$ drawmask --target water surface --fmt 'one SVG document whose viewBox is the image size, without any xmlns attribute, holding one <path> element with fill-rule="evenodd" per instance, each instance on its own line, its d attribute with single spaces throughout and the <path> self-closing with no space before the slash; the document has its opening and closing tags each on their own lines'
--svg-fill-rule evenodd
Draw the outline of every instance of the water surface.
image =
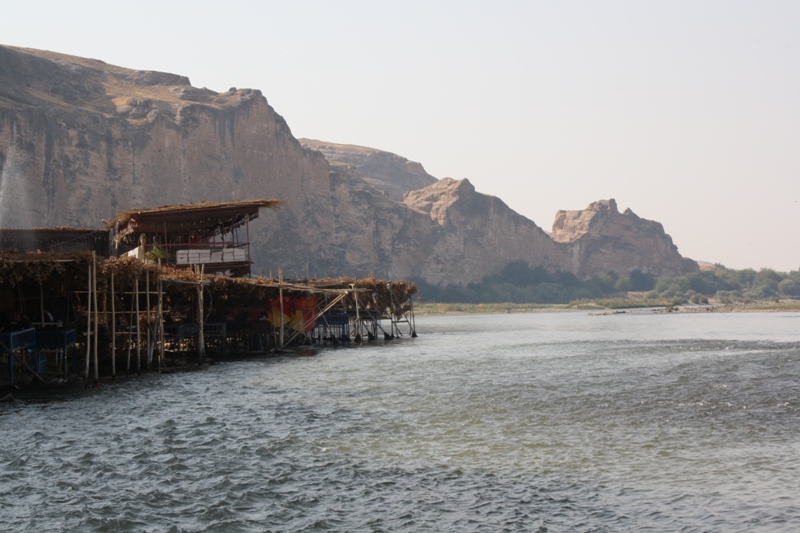
<svg viewBox="0 0 800 533">
<path fill-rule="evenodd" d="M 356 348 L 324 350 L 314 357 L 287 357 L 220 364 L 202 372 L 146 377 L 77 396 L 0 405 L 0 516 L 4 529 L 62 531 L 643 531 L 796 531 L 800 524 L 800 314 L 640 315 L 589 316 L 584 313 L 534 313 L 507 315 L 419 318 L 420 338 Z"/>
</svg>

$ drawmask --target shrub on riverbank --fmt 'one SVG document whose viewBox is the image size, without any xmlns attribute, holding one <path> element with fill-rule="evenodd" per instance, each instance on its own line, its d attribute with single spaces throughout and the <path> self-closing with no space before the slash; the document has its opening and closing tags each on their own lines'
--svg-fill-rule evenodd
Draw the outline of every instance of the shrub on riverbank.
<svg viewBox="0 0 800 533">
<path fill-rule="evenodd" d="M 637 270 L 623 276 L 613 272 L 602 272 L 582 281 L 569 272 L 548 272 L 540 266 L 533 268 L 523 261 L 511 261 L 497 275 L 485 277 L 481 282 L 464 285 L 434 285 L 420 279 L 413 280 L 419 288 L 420 297 L 427 302 L 485 304 L 561 304 L 584 305 L 586 301 L 603 302 L 616 306 L 615 308 L 651 306 L 651 302 L 661 302 L 707 304 L 713 297 L 723 303 L 745 303 L 758 300 L 800 297 L 800 272 L 781 273 L 770 269 L 755 270 L 751 269 L 735 270 L 719 265 L 710 270 L 656 279 L 651 275 Z"/>
<path fill-rule="evenodd" d="M 570 302 L 570 306 L 579 309 L 603 308 L 608 309 L 628 309 L 639 308 L 662 307 L 670 307 L 680 305 L 686 303 L 686 300 L 681 298 L 661 299 L 651 299 L 643 298 L 639 299 L 633 298 L 610 298 L 606 299 L 580 300 Z"/>
</svg>

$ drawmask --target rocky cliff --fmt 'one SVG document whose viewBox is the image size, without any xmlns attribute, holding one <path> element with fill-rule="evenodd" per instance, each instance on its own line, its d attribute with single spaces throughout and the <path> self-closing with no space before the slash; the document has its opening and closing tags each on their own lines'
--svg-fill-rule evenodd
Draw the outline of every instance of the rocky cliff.
<svg viewBox="0 0 800 533">
<path fill-rule="evenodd" d="M 637 271 L 657 273 L 678 273 L 698 270 L 698 265 L 693 261 L 682 257 L 660 223 L 640 218 L 628 208 L 621 214 L 614 199 L 593 202 L 586 209 L 577 211 L 558 211 L 551 233 L 552 240 L 569 247 L 570 263 L 569 270 L 581 277 L 589 276 L 598 270 L 621 272 Z"/>
<path fill-rule="evenodd" d="M 395 154 L 371 148 L 351 145 L 339 144 L 301 138 L 299 140 L 303 146 L 321 152 L 329 162 L 350 165 L 357 168 L 362 179 L 377 189 L 386 193 L 389 197 L 401 202 L 405 193 L 410 191 L 424 188 L 436 182 L 436 178 L 428 174 L 420 163 L 411 161 Z"/>
<path fill-rule="evenodd" d="M 393 278 L 422 277 L 431 282 L 464 283 L 478 280 L 518 258 L 554 270 L 570 270 L 583 276 L 612 266 L 619 272 L 642 268 L 657 274 L 688 268 L 672 244 L 657 247 L 637 239 L 640 233 L 630 229 L 618 240 L 615 231 L 623 231 L 623 223 L 605 223 L 606 231 L 553 240 L 533 222 L 512 211 L 499 199 L 478 193 L 469 182 L 445 179 L 437 182 L 420 165 L 378 150 L 305 141 L 323 152 L 303 147 L 259 90 L 233 88 L 223 93 L 192 87 L 187 78 L 173 74 L 125 69 L 98 61 L 42 51 L 0 46 L 0 227 L 35 227 L 64 225 L 99 228 L 118 211 L 174 203 L 270 197 L 286 200 L 284 209 L 266 212 L 250 225 L 255 273 L 273 271 L 282 265 L 288 276 L 377 275 Z M 558 234 L 578 234 L 582 218 L 566 216 Z M 627 251 L 614 262 L 609 258 L 620 250 Z"/>
<path fill-rule="evenodd" d="M 569 257 L 565 248 L 554 241 L 535 223 L 513 211 L 499 198 L 479 193 L 469 181 L 445 178 L 424 189 L 407 193 L 404 198 L 405 206 L 430 218 L 438 226 L 435 241 L 428 244 L 431 251 L 424 264 L 424 270 L 432 277 L 459 282 L 478 280 L 489 273 L 497 272 L 510 261 L 524 260 L 532 266 L 542 266 L 549 270 L 564 270 L 568 265 Z"/>
<path fill-rule="evenodd" d="M 292 272 L 320 269 L 347 268 L 325 250 L 335 239 L 330 221 L 334 209 L 329 165 L 320 153 L 303 149 L 286 124 L 257 89 L 232 89 L 223 93 L 191 87 L 187 78 L 170 74 L 122 69 L 102 62 L 47 52 L 0 47 L 0 145 L 2 226 L 15 227 L 66 225 L 98 228 L 120 210 L 203 200 L 216 201 L 270 196 L 290 200 L 286 209 L 263 214 L 252 226 L 257 271 L 284 265 Z"/>
</svg>

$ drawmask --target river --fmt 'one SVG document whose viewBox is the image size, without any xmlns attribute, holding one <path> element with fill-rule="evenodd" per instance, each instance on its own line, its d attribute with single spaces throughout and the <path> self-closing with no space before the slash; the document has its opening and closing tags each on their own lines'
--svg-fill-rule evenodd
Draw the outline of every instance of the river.
<svg viewBox="0 0 800 533">
<path fill-rule="evenodd" d="M 148 376 L 81 393 L 29 399 L 0 405 L 0 528 L 9 531 L 244 531 L 798 531 L 800 523 L 800 313 L 633 315 L 590 316 L 581 312 L 417 318 L 420 337 L 347 349 L 325 349 L 312 356 L 292 356 L 217 364 L 204 371 Z"/>
</svg>

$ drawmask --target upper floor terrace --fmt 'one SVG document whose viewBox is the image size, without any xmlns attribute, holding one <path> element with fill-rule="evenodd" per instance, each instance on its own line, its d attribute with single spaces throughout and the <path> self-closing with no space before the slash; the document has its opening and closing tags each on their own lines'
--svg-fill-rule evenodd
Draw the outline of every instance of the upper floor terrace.
<svg viewBox="0 0 800 533">
<path fill-rule="evenodd" d="M 144 260 L 160 260 L 162 264 L 188 268 L 194 265 L 203 265 L 207 273 L 219 273 L 234 276 L 249 276 L 251 267 L 249 233 L 249 221 L 258 217 L 260 208 L 279 208 L 283 201 L 266 199 L 220 202 L 205 202 L 177 205 L 167 205 L 155 208 L 124 211 L 107 224 L 111 237 L 111 244 L 114 255 L 132 255 Z"/>
</svg>

